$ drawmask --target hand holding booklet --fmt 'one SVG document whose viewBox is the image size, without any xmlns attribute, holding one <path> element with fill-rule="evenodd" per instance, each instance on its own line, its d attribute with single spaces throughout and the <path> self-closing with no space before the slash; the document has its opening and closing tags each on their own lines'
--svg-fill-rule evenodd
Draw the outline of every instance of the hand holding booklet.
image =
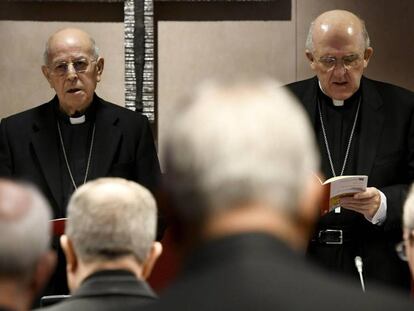
<svg viewBox="0 0 414 311">
<path fill-rule="evenodd" d="M 366 190 L 368 181 L 368 176 L 364 175 L 345 175 L 341 176 L 333 177 L 323 182 L 318 178 L 321 183 L 323 187 L 323 193 L 321 205 L 321 216 L 331 211 L 340 206 L 340 197 L 351 196 L 357 193 L 362 192 Z"/>
</svg>

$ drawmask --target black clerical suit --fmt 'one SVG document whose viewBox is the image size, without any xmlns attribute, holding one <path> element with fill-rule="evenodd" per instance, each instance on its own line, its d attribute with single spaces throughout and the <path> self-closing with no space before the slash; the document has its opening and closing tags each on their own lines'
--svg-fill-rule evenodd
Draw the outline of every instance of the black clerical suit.
<svg viewBox="0 0 414 311">
<path fill-rule="evenodd" d="M 55 311 L 99 311 L 136 310 L 144 305 L 154 301 L 157 299 L 156 295 L 144 281 L 138 279 L 130 272 L 122 270 L 106 270 L 99 271 L 86 278 L 70 298 L 42 310 Z"/>
<path fill-rule="evenodd" d="M 361 214 L 342 208 L 340 213 L 331 212 L 321 218 L 314 236 L 309 245 L 308 254 L 315 260 L 332 271 L 341 271 L 358 278 L 354 262 L 355 256 L 362 256 L 364 273 L 369 287 L 371 279 L 406 288 L 410 286 L 410 275 L 407 265 L 398 258 L 395 251 L 395 244 L 402 239 L 401 219 L 402 208 L 408 187 L 414 177 L 414 93 L 396 86 L 362 77 L 360 88 L 353 96 L 345 101 L 343 107 L 335 107 L 331 99 L 323 94 L 315 77 L 310 79 L 293 83 L 287 86 L 300 100 L 309 116 L 314 127 L 322 159 L 321 169 L 326 178 L 332 177 L 333 173 L 329 161 L 327 148 L 322 128 L 323 122 L 336 176 L 340 175 L 350 139 L 351 142 L 347 161 L 343 175 L 368 175 L 368 186 L 376 187 L 385 195 L 387 204 L 386 221 L 379 224 L 373 224 L 364 218 Z M 341 230 L 343 244 L 328 244 L 325 242 L 337 242 L 338 231 L 326 234 L 327 230 Z M 360 107 L 353 135 L 351 133 L 360 102 Z M 319 112 L 318 102 L 321 108 Z"/>
<path fill-rule="evenodd" d="M 77 180 L 78 186 L 83 183 L 88 155 L 91 142 L 91 129 L 95 123 L 95 133 L 87 180 L 108 176 L 121 177 L 138 182 L 151 190 L 155 190 L 160 177 L 160 169 L 152 134 L 147 118 L 140 114 L 107 102 L 95 95 L 91 105 L 92 111 L 86 114 L 86 119 L 89 123 L 88 128 L 78 133 L 86 133 L 87 136 L 78 134 L 79 148 L 76 150 L 76 133 L 72 134 L 74 140 L 64 142 L 68 160 L 73 165 L 80 154 L 83 163 L 78 166 L 70 167 Z M 38 186 L 48 199 L 53 209 L 55 218 L 65 217 L 67 200 L 73 190 L 64 158 L 58 131 L 57 123 L 59 119 L 63 137 L 67 138 L 71 127 L 83 126 L 78 124 L 69 125 L 67 120 L 57 112 L 58 100 L 56 95 L 50 102 L 1 120 L 0 129 L 0 176 L 12 177 L 29 181 Z"/>
<path fill-rule="evenodd" d="M 144 310 L 189 311 L 215 311 L 226 310 L 230 311 L 255 310 L 261 311 L 292 310 L 346 311 L 355 310 L 410 310 L 414 305 L 408 302 L 408 297 L 390 297 L 383 291 L 374 293 L 373 289 L 364 295 L 359 287 L 344 280 L 329 277 L 307 262 L 302 257 L 276 238 L 270 235 L 258 233 L 245 233 L 237 235 L 216 239 L 203 244 L 191 254 L 178 278 L 165 292 L 161 293 L 160 300 Z"/>
<path fill-rule="evenodd" d="M 137 113 L 105 101 L 100 98 L 95 94 L 92 102 L 85 114 L 85 122 L 80 124 L 71 124 L 69 118 L 60 112 L 57 95 L 49 102 L 26 111 L 2 119 L 0 125 L 0 176 L 11 177 L 28 181 L 38 186 L 47 198 L 53 209 L 54 218 L 66 217 L 66 205 L 75 188 L 71 179 L 71 174 L 77 186 L 83 185 L 88 166 L 87 180 L 91 180 L 101 177 L 120 177 L 135 181 L 154 191 L 159 183 L 160 175 L 160 168 L 151 130 L 147 118 Z M 59 248 L 57 273 L 53 277 L 44 294 L 63 294 L 67 292 L 63 252 Z M 55 238 L 53 247 L 58 248 L 59 239 Z"/>
</svg>

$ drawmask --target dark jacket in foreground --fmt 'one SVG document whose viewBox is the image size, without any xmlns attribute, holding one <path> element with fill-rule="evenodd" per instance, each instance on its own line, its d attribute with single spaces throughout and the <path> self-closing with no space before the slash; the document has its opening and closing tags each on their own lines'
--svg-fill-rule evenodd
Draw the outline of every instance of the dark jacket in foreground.
<svg viewBox="0 0 414 311">
<path fill-rule="evenodd" d="M 319 269 L 312 266 L 281 242 L 269 235 L 257 234 L 236 235 L 208 242 L 193 253 L 177 281 L 161 295 L 159 302 L 154 303 L 144 310 L 211 311 L 250 311 L 254 310 L 267 311 L 323 310 L 330 311 L 370 310 L 381 311 L 412 310 L 414 305 L 408 301 L 408 297 L 392 296 L 386 291 L 376 292 L 370 287 L 367 293 L 363 294 L 360 288 L 349 284 L 349 282 L 337 276 L 325 276 Z"/>
<path fill-rule="evenodd" d="M 141 306 L 154 301 L 157 297 L 147 284 L 143 281 L 139 280 L 131 273 L 127 271 L 117 270 L 106 271 L 101 271 L 93 274 L 86 279 L 70 298 L 54 305 L 41 310 L 54 311 L 98 311 L 138 310 Z"/>
</svg>

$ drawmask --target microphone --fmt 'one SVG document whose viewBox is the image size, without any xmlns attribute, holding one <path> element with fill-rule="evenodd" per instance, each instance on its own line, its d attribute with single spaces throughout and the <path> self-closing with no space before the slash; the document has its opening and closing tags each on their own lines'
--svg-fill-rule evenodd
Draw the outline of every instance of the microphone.
<svg viewBox="0 0 414 311">
<path fill-rule="evenodd" d="M 361 257 L 360 256 L 356 256 L 354 259 L 355 263 L 355 266 L 358 272 L 360 278 L 361 288 L 362 286 L 362 291 L 365 292 L 365 288 L 363 274 L 362 275 L 363 269 L 363 262 Z"/>
</svg>

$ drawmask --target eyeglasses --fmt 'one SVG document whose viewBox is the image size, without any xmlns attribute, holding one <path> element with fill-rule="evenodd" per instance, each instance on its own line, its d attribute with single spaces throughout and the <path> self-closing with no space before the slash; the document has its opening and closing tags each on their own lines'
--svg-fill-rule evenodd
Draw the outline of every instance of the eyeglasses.
<svg viewBox="0 0 414 311">
<path fill-rule="evenodd" d="M 58 62 L 53 64 L 49 67 L 54 75 L 61 76 L 62 76 L 66 75 L 69 71 L 69 66 L 72 65 L 73 69 L 77 74 L 85 72 L 89 70 L 90 66 L 90 64 L 97 61 L 97 60 L 78 59 L 71 62 Z"/>
<path fill-rule="evenodd" d="M 356 54 L 352 54 L 352 55 L 345 56 L 338 60 L 337 58 L 333 57 L 325 56 L 318 59 L 317 62 L 327 71 L 332 71 L 337 65 L 339 62 L 346 70 L 350 70 L 360 65 L 362 58 L 360 55 Z"/>
<path fill-rule="evenodd" d="M 408 260 L 407 255 L 407 253 L 405 241 L 401 241 L 395 245 L 395 251 L 396 251 L 399 258 L 403 261 L 407 261 Z"/>
<path fill-rule="evenodd" d="M 411 230 L 408 235 L 409 236 L 404 235 L 404 240 L 400 242 L 395 245 L 395 249 L 399 258 L 404 261 L 406 261 L 408 260 L 407 253 L 407 242 L 410 243 L 412 243 L 414 238 L 414 231 Z"/>
</svg>

